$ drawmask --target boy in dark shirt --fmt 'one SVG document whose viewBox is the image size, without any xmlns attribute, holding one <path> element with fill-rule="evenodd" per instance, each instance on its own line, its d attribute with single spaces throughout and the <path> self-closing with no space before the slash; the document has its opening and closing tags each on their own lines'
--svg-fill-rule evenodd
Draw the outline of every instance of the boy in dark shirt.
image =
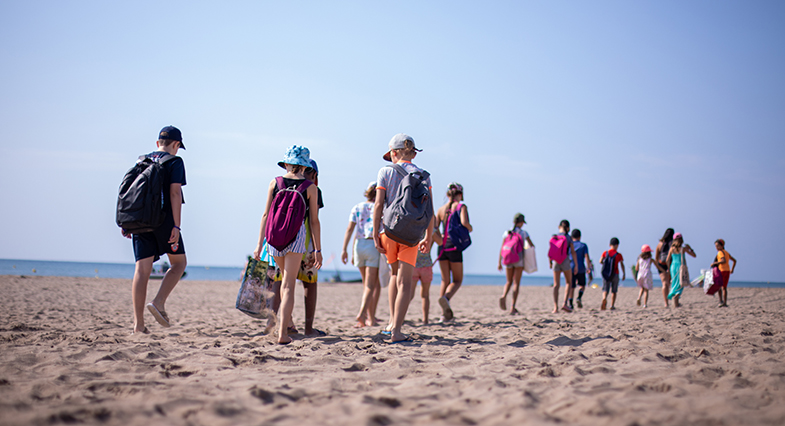
<svg viewBox="0 0 785 426">
<path fill-rule="evenodd" d="M 163 224 L 151 232 L 130 235 L 121 229 L 123 236 L 132 240 L 136 263 L 132 287 L 132 296 L 134 311 L 134 333 L 149 333 L 144 322 L 144 312 L 147 293 L 147 286 L 154 262 L 166 253 L 171 266 L 164 276 L 158 292 L 151 303 L 147 303 L 146 307 L 158 322 L 165 327 L 170 327 L 170 321 L 165 309 L 166 300 L 183 275 L 187 262 L 181 231 L 181 209 L 183 202 L 182 188 L 186 183 L 184 163 L 180 156 L 164 163 L 164 210 L 166 215 Z M 185 149 L 180 130 L 173 126 L 166 126 L 159 133 L 159 138 L 156 142 L 158 149 L 146 156 L 157 160 L 169 154 L 176 156 L 179 149 Z"/>
</svg>

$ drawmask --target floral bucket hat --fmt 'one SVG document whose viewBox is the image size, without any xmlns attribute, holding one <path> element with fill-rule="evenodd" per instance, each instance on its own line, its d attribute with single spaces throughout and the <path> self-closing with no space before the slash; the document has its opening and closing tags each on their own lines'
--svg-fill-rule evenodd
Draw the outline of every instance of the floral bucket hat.
<svg viewBox="0 0 785 426">
<path fill-rule="evenodd" d="M 283 159 L 277 164 L 284 169 L 286 164 L 299 165 L 307 168 L 311 168 L 312 166 L 310 159 L 310 152 L 308 148 L 301 146 L 293 145 L 287 149 Z"/>
</svg>

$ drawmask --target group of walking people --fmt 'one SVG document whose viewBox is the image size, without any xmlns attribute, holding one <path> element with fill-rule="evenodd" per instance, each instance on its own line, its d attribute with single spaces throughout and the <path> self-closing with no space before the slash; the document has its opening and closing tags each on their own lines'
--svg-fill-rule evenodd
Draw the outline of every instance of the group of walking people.
<svg viewBox="0 0 785 426">
<path fill-rule="evenodd" d="M 348 247 L 354 233 L 351 260 L 361 273 L 364 290 L 354 327 L 378 326 L 380 321 L 376 315 L 381 290 L 380 271 L 390 273 L 388 292 L 390 319 L 382 331 L 394 343 L 411 340 L 401 331 L 417 282 L 421 283 L 422 323 L 430 324 L 430 288 L 433 278 L 431 248 L 436 243 L 441 282 L 438 303 L 441 309 L 440 322 L 451 322 L 455 316 L 451 305 L 463 282 L 463 253 L 472 227 L 462 185 L 450 182 L 446 193 L 447 202 L 435 211 L 430 175 L 412 162 L 419 152 L 412 137 L 403 133 L 393 136 L 382 158 L 392 164 L 379 169 L 376 180 L 369 183 L 364 194 L 365 200 L 352 208 L 340 258 L 345 265 L 350 260 Z M 292 340 L 289 334 L 298 333 L 292 318 L 296 280 L 301 279 L 305 290 L 305 335 L 325 335 L 313 327 L 317 294 L 317 272 L 323 263 L 319 211 L 324 205 L 318 183 L 318 166 L 307 147 L 291 146 L 277 164 L 286 172 L 270 181 L 254 256 L 257 260 L 266 254 L 272 257 L 281 275 L 280 286 L 275 289 L 278 344 L 289 344 Z M 167 298 L 181 277 L 186 265 L 185 249 L 181 233 L 182 186 L 186 185 L 184 164 L 176 151 L 185 149 L 179 129 L 168 125 L 159 132 L 156 151 L 141 157 L 140 161 L 161 175 L 164 217 L 161 223 L 149 228 L 132 229 L 118 218 L 124 236 L 133 239 L 136 267 L 133 283 L 134 333 L 149 333 L 143 316 L 144 306 L 163 327 L 170 327 L 170 320 L 164 309 Z M 570 230 L 570 222 L 562 220 L 557 233 L 550 240 L 549 263 L 554 279 L 553 289 L 554 313 L 581 308 L 587 274 L 594 269 L 586 244 L 582 243 L 580 229 Z M 668 228 L 652 256 L 650 246 L 644 245 L 633 270 L 641 290 L 638 299 L 646 308 L 652 287 L 651 266 L 656 267 L 662 280 L 665 307 L 672 298 L 676 307 L 685 284 L 682 272 L 685 253 L 695 257 L 695 251 L 683 242 L 683 236 Z M 526 223 L 524 215 L 518 212 L 513 218 L 513 228 L 504 233 L 498 268 L 506 267 L 506 282 L 498 306 L 507 311 L 507 296 L 513 293 L 509 313 L 515 315 L 522 273 L 536 271 L 532 240 L 523 227 Z M 624 281 L 626 273 L 617 238 L 612 238 L 609 250 L 603 252 L 600 261 L 603 266 L 603 296 L 601 309 L 606 309 L 607 295 L 611 295 L 610 309 L 615 309 L 620 270 Z M 737 261 L 724 250 L 724 240 L 716 240 L 718 254 L 713 264 L 721 271 L 715 279 L 724 280 L 724 291 L 720 290 L 720 306 L 727 306 L 727 281 Z M 166 253 L 173 266 L 166 272 L 157 296 L 145 305 L 147 283 L 153 263 Z M 415 238 L 404 239 L 394 228 L 399 220 L 418 226 Z M 560 278 L 563 273 L 565 280 L 563 304 L 559 306 Z"/>
</svg>

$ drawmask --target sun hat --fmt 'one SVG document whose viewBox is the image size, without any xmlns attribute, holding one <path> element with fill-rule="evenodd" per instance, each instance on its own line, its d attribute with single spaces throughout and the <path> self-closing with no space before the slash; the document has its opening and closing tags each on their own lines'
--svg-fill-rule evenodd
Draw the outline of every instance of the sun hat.
<svg viewBox="0 0 785 426">
<path fill-rule="evenodd" d="M 310 152 L 308 148 L 301 146 L 293 145 L 286 150 L 284 157 L 278 164 L 281 168 L 286 168 L 285 164 L 298 165 L 308 168 L 312 167 L 309 156 Z"/>
<path fill-rule="evenodd" d="M 367 187 L 367 190 L 372 190 L 376 188 L 377 186 L 377 182 L 375 181 L 373 181 L 369 183 Z"/>
<path fill-rule="evenodd" d="M 314 159 L 310 159 L 310 164 L 311 164 L 310 168 L 312 168 L 317 176 L 319 172 L 317 163 Z"/>
<path fill-rule="evenodd" d="M 642 247 L 641 252 L 642 253 L 650 252 L 652 251 L 650 246 L 648 244 L 644 244 Z"/>
<path fill-rule="evenodd" d="M 526 223 L 524 215 L 520 213 L 516 213 L 514 217 L 514 223 L 519 223 L 521 222 Z"/>
<path fill-rule="evenodd" d="M 163 127 L 159 133 L 159 140 L 174 140 L 180 142 L 180 148 L 184 150 L 186 149 L 182 141 L 182 136 L 181 131 L 177 128 L 170 125 Z"/>
<path fill-rule="evenodd" d="M 680 232 L 676 232 L 673 236 L 674 239 L 681 238 L 683 239 L 683 237 L 681 233 Z"/>
<path fill-rule="evenodd" d="M 391 151 L 395 149 L 403 149 L 407 146 L 405 144 L 406 140 L 411 141 L 413 150 L 417 152 L 421 152 L 422 150 L 415 147 L 414 139 L 410 136 L 403 133 L 400 133 L 393 136 L 389 143 L 388 147 L 389 147 L 388 151 L 383 155 L 383 159 L 387 161 L 391 161 Z"/>
</svg>

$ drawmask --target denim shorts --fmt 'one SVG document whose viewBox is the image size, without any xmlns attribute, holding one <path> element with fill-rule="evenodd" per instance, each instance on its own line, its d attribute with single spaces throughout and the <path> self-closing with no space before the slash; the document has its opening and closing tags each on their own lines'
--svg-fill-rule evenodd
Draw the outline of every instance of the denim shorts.
<svg viewBox="0 0 785 426">
<path fill-rule="evenodd" d="M 373 239 L 366 239 L 355 239 L 353 250 L 354 265 L 359 268 L 368 267 L 378 268 L 380 261 L 380 255 L 375 246 Z"/>
</svg>

